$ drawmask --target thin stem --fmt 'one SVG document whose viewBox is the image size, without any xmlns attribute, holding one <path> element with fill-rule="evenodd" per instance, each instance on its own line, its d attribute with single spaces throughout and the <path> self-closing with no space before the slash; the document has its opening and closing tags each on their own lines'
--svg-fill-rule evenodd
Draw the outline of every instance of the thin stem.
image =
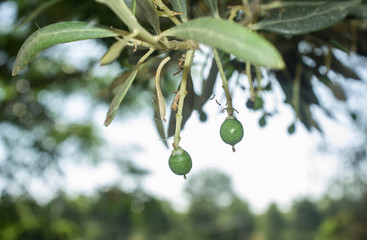
<svg viewBox="0 0 367 240">
<path fill-rule="evenodd" d="M 227 101 L 227 107 L 226 109 L 228 116 L 232 116 L 234 111 L 232 104 L 232 100 L 231 95 L 229 91 L 228 82 L 223 69 L 219 56 L 217 50 L 213 48 L 213 52 L 216 63 L 218 67 L 219 72 L 222 80 L 223 85 L 222 86 L 225 92 L 226 97 Z"/>
<path fill-rule="evenodd" d="M 142 63 L 157 49 L 154 48 L 150 48 L 148 52 L 141 57 L 136 66 L 138 69 Z"/>
<path fill-rule="evenodd" d="M 261 85 L 262 74 L 261 73 L 260 68 L 259 66 L 255 66 L 256 71 L 257 87 L 257 92 L 260 92 L 262 88 Z"/>
<path fill-rule="evenodd" d="M 179 147 L 180 137 L 180 133 L 183 116 L 182 115 L 184 103 L 184 99 L 187 93 L 186 91 L 187 79 L 190 72 L 190 71 L 195 50 L 191 49 L 186 52 L 186 57 L 184 65 L 183 70 L 182 78 L 180 88 L 178 93 L 180 97 L 179 99 L 178 108 L 176 116 L 176 126 L 174 140 L 173 145 L 174 149 L 178 149 Z"/>
<path fill-rule="evenodd" d="M 299 97 L 300 93 L 301 77 L 303 69 L 302 65 L 301 64 L 297 64 L 296 69 L 294 82 L 293 91 L 292 103 L 296 113 L 296 116 L 299 117 L 300 113 L 300 106 Z"/>
<path fill-rule="evenodd" d="M 176 13 L 172 11 L 160 0 L 154 0 L 154 4 L 155 4 L 164 11 L 171 20 L 175 25 L 180 25 L 181 23 L 175 16 Z"/>
<path fill-rule="evenodd" d="M 254 100 L 255 100 L 255 91 L 253 85 L 251 70 L 251 65 L 247 60 L 246 65 L 246 74 L 248 78 L 250 89 L 251 95 L 251 99 Z"/>
</svg>

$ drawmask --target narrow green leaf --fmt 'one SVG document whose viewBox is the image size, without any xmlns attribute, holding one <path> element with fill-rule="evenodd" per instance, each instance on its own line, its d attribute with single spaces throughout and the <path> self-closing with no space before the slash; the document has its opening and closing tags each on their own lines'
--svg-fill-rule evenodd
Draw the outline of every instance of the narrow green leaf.
<svg viewBox="0 0 367 240">
<path fill-rule="evenodd" d="M 136 76 L 138 71 L 138 67 L 135 67 L 130 74 L 127 79 L 127 80 L 123 82 L 123 84 L 119 86 L 116 94 L 111 103 L 105 119 L 104 125 L 107 127 L 113 120 L 122 101 L 131 85 Z"/>
<path fill-rule="evenodd" d="M 152 102 L 154 110 L 154 115 L 153 117 L 154 123 L 158 133 L 161 138 L 161 140 L 166 147 L 168 147 L 167 136 L 166 137 L 166 132 L 164 128 L 162 120 L 160 118 L 158 111 L 159 106 L 158 105 L 158 99 L 155 95 L 153 102 Z"/>
<path fill-rule="evenodd" d="M 168 146 L 167 138 L 166 136 L 165 129 L 163 125 L 163 123 L 160 118 L 158 111 L 159 106 L 158 105 L 158 98 L 154 98 L 153 105 L 155 111 L 154 112 L 154 117 L 153 117 L 156 128 L 162 141 L 167 148 Z"/>
<path fill-rule="evenodd" d="M 292 35 L 303 34 L 324 29 L 335 24 L 343 19 L 353 7 L 354 7 L 361 2 L 358 0 L 353 1 L 340 1 L 328 2 L 321 5 L 306 7 L 290 8 L 286 10 L 259 22 L 251 26 L 251 29 L 258 30 L 265 30 L 279 33 Z"/>
<path fill-rule="evenodd" d="M 217 0 L 206 0 L 206 2 L 212 13 L 215 17 L 219 17 L 218 8 Z"/>
<path fill-rule="evenodd" d="M 107 65 L 111 63 L 119 57 L 122 51 L 127 44 L 131 38 L 135 37 L 138 33 L 137 31 L 127 35 L 125 35 L 125 33 L 118 30 L 117 33 L 118 31 L 121 35 L 126 36 L 122 39 L 118 38 L 118 41 L 113 44 L 104 55 L 101 59 L 100 62 L 102 66 L 105 65 Z"/>
<path fill-rule="evenodd" d="M 127 38 L 120 40 L 111 45 L 111 46 L 101 59 L 100 62 L 101 66 L 107 65 L 111 63 L 117 59 L 120 56 L 121 52 L 127 44 L 128 40 Z"/>
<path fill-rule="evenodd" d="M 122 101 L 131 85 L 137 74 L 140 66 L 155 50 L 156 49 L 152 48 L 142 56 L 129 75 L 126 80 L 122 80 L 121 82 L 122 82 L 120 86 L 118 87 L 117 92 L 114 97 L 109 107 L 109 109 L 106 116 L 104 124 L 106 127 L 112 122 Z"/>
<path fill-rule="evenodd" d="M 160 27 L 159 18 L 157 14 L 153 4 L 151 0 L 140 0 L 137 2 L 144 14 L 144 16 L 154 29 L 158 35 L 160 32 Z"/>
<path fill-rule="evenodd" d="M 176 12 L 181 13 L 183 13 L 180 16 L 183 22 L 187 22 L 187 11 L 186 0 L 170 0 L 170 2 Z"/>
<path fill-rule="evenodd" d="M 20 49 L 16 58 L 12 73 L 13 76 L 17 75 L 18 73 L 40 53 L 46 49 L 57 44 L 64 43 L 81 40 L 101 38 L 117 36 L 119 34 L 109 28 L 98 26 L 94 26 L 88 23 L 82 22 L 62 22 L 50 25 L 49 25 L 38 30 L 31 35 L 23 44 Z"/>
<path fill-rule="evenodd" d="M 256 33 L 236 23 L 224 20 L 212 18 L 213 17 L 205 17 L 193 20 L 174 27 L 164 32 L 163 35 L 167 36 L 171 36 L 183 39 L 196 41 L 212 47 L 217 48 L 232 54 L 238 58 L 249 62 L 255 65 L 270 67 L 276 69 L 281 69 L 284 67 L 284 63 L 280 54 L 274 46 L 267 40 Z"/>
</svg>

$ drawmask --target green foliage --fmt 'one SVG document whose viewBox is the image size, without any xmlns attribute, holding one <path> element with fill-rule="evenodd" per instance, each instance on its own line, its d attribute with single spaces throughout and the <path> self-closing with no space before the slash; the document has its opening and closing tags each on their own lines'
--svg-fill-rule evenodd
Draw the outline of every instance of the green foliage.
<svg viewBox="0 0 367 240">
<path fill-rule="evenodd" d="M 187 6 L 185 1 L 177 0 L 170 2 L 173 8 L 180 16 L 183 23 L 179 21 L 171 10 L 161 0 L 149 1 L 140 1 L 137 6 L 145 13 L 140 16 L 131 11 L 123 0 L 98 0 L 112 10 L 129 29 L 130 34 L 124 30 L 114 29 L 120 38 L 118 42 L 114 44 L 101 61 L 102 64 L 108 64 L 125 54 L 123 50 L 128 45 L 134 45 L 134 53 L 138 46 L 144 50 L 151 48 L 161 51 L 167 56 L 173 54 L 169 51 L 197 48 L 197 44 L 202 43 L 219 49 L 238 57 L 230 62 L 232 66 L 218 67 L 222 78 L 229 69 L 235 69 L 242 74 L 241 60 L 247 61 L 251 64 L 258 66 L 267 66 L 277 69 L 287 68 L 283 71 L 276 72 L 277 79 L 280 83 L 286 95 L 286 102 L 294 108 L 296 115 L 308 129 L 315 128 L 321 130 L 310 110 L 310 104 L 320 105 L 310 83 L 310 79 L 315 76 L 329 88 L 338 99 L 346 100 L 343 90 L 325 75 L 318 72 L 319 67 L 324 65 L 334 71 L 342 73 L 346 77 L 359 78 L 332 56 L 330 51 L 324 53 L 327 62 L 323 62 L 319 57 L 306 53 L 307 56 L 316 61 L 317 67 L 308 66 L 301 58 L 305 53 L 301 53 L 298 46 L 303 40 L 312 47 L 335 47 L 349 51 L 343 39 L 336 38 L 331 34 L 319 38 L 324 29 L 335 27 L 348 16 L 361 18 L 365 15 L 357 14 L 357 7 L 361 5 L 361 1 L 339 1 L 335 3 L 327 2 L 293 1 L 275 2 L 261 4 L 254 2 L 246 16 L 240 14 L 241 7 L 234 8 L 228 12 L 223 12 L 223 2 L 218 9 L 218 1 L 206 1 L 208 7 L 216 18 L 208 17 L 199 17 L 207 14 L 197 13 L 188 20 L 187 15 L 195 13 L 191 8 L 200 8 L 200 3 L 189 3 L 193 6 Z M 106 119 L 105 125 L 109 124 L 113 119 L 122 99 L 131 85 L 126 84 L 118 89 L 122 90 L 116 95 Z M 201 117 L 205 120 L 205 115 L 201 108 L 208 97 L 199 98 L 200 105 L 184 108 L 183 119 L 178 121 L 177 127 L 183 127 L 195 107 L 199 112 Z M 281 44 L 285 41 L 282 36 L 302 34 L 302 38 L 289 40 L 296 43 L 283 50 Z M 19 64 L 14 65 L 14 75 L 29 62 L 34 56 Z M 261 71 L 256 70 L 258 87 L 261 91 L 262 76 L 257 74 Z M 162 21 L 164 17 L 171 19 L 176 26 L 169 25 Z M 301 67 L 300 77 L 296 75 L 295 67 Z M 292 81 L 299 77 L 301 84 L 293 84 Z M 262 30 L 260 35 L 248 29 Z M 316 33 L 310 38 L 306 37 L 305 33 Z M 179 41 L 166 37 L 176 37 L 185 41 Z M 230 96 L 226 93 L 227 103 L 230 104 Z M 222 17 L 230 20 L 219 19 L 219 9 Z M 194 102 L 196 97 L 194 93 L 190 93 Z M 64 42 L 56 40 L 50 45 Z M 279 35 L 271 35 L 266 32 L 275 32 Z M 142 25 L 144 21 L 153 28 Z M 34 16 L 38 16 L 41 10 L 37 10 Z M 155 37 L 150 33 L 153 29 L 156 33 Z M 172 128 L 170 127 L 168 136 L 171 136 Z M 255 108 L 255 110 L 262 108 L 262 104 Z M 153 61 L 158 62 L 162 58 L 158 58 Z M 36 54 L 43 49 L 36 49 Z M 232 105 L 227 108 L 232 112 Z M 47 36 L 43 42 L 49 41 Z M 288 51 L 294 55 L 289 57 Z M 250 77 L 250 73 L 246 70 L 246 74 Z M 350 35 L 343 31 L 344 36 Z M 204 89 L 205 96 L 209 93 Z M 184 112 L 190 110 L 190 115 Z M 244 10 L 249 6 L 243 6 Z M 161 32 L 161 28 L 166 31 Z"/>
<path fill-rule="evenodd" d="M 271 15 L 270 17 L 260 21 L 251 27 L 252 29 L 261 30 L 265 30 L 285 34 L 293 35 L 304 34 L 327 28 L 337 23 L 344 18 L 351 10 L 351 9 L 361 2 L 357 0 L 355 1 L 350 1 L 324 2 L 316 3 L 315 6 L 306 6 L 309 4 L 304 0 L 304 4 L 296 2 L 295 6 L 289 8 L 284 11 L 277 12 Z M 288 6 L 287 1 L 283 4 Z M 282 7 L 281 3 L 278 7 Z"/>
</svg>

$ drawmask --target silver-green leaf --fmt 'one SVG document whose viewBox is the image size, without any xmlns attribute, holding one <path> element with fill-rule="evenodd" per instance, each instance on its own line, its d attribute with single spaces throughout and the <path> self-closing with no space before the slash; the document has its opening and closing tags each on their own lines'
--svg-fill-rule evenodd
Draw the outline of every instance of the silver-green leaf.
<svg viewBox="0 0 367 240">
<path fill-rule="evenodd" d="M 16 58 L 12 72 L 13 76 L 17 75 L 23 68 L 35 58 L 43 51 L 48 48 L 58 44 L 81 40 L 101 38 L 117 36 L 118 34 L 113 29 L 105 27 L 97 26 L 84 22 L 62 22 L 49 25 L 38 30 L 29 36 L 23 44 L 20 49 Z"/>
<path fill-rule="evenodd" d="M 150 0 L 139 0 L 137 2 L 142 11 L 144 12 L 144 16 L 158 34 L 160 33 L 160 25 L 159 18 L 157 14 L 152 1 Z"/>
<path fill-rule="evenodd" d="M 174 27 L 164 32 L 163 35 L 175 37 L 187 40 L 192 40 L 224 51 L 232 54 L 238 58 L 249 62 L 255 65 L 270 67 L 276 69 L 281 69 L 284 67 L 284 63 L 280 54 L 274 46 L 267 40 L 258 34 L 236 23 L 211 17 L 205 17 L 189 21 L 180 25 Z"/>
<path fill-rule="evenodd" d="M 297 7 L 289 8 L 286 10 L 259 22 L 251 26 L 251 29 L 258 30 L 265 30 L 279 33 L 292 35 L 303 34 L 324 29 L 335 24 L 343 19 L 353 7 L 354 7 L 361 2 L 358 0 L 353 1 L 342 1 L 326 2 L 324 4 L 306 7 Z"/>
</svg>

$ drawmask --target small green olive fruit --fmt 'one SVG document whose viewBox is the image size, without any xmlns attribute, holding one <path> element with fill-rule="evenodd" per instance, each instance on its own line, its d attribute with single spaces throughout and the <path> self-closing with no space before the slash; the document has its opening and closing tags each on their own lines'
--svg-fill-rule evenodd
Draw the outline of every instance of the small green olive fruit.
<svg viewBox="0 0 367 240">
<path fill-rule="evenodd" d="M 170 157 L 169 158 L 169 166 L 173 173 L 177 174 L 178 175 L 184 175 L 184 176 L 189 173 L 192 167 L 192 161 L 190 156 L 186 151 L 179 147 L 179 148 L 173 150 Z"/>
<path fill-rule="evenodd" d="M 220 135 L 223 141 L 228 144 L 232 146 L 233 151 L 235 151 L 234 147 L 237 143 L 241 141 L 244 135 L 244 131 L 241 122 L 236 119 L 236 117 L 232 116 L 228 116 L 222 124 L 220 128 Z"/>
</svg>

